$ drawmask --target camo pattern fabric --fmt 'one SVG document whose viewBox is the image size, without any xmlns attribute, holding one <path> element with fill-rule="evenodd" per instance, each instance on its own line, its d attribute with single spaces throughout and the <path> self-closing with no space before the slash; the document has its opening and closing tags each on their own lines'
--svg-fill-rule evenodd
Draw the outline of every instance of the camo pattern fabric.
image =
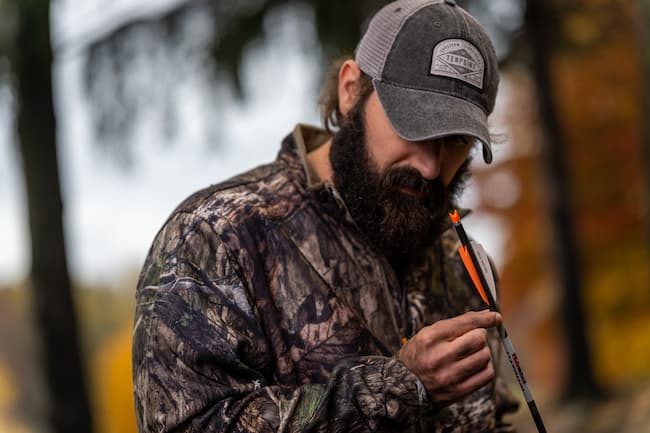
<svg viewBox="0 0 650 433">
<path fill-rule="evenodd" d="M 483 309 L 480 298 L 472 291 L 455 251 L 459 242 L 450 230 L 410 266 L 401 285 L 387 260 L 370 246 L 354 224 L 331 185 L 309 183 L 303 154 L 326 138 L 320 130 L 299 127 L 285 139 L 277 160 L 188 197 L 170 216 L 153 243 L 139 279 L 133 341 L 133 375 L 138 428 L 141 433 L 176 432 L 447 432 L 451 433 L 497 431 L 500 417 L 494 383 L 442 410 L 433 409 L 419 380 L 393 356 L 399 351 L 402 336 L 410 336 L 425 325 L 471 310 Z M 490 336 L 494 359 L 499 359 L 497 335 Z"/>
</svg>

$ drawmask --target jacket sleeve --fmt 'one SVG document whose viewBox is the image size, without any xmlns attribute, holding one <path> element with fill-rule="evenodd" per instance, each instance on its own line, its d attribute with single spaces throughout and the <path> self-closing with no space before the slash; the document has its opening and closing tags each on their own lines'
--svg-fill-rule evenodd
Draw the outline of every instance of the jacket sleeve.
<svg viewBox="0 0 650 433">
<path fill-rule="evenodd" d="M 192 214 L 180 213 L 171 218 L 156 238 L 142 272 L 138 286 L 133 342 L 133 378 L 138 428 L 141 433 L 180 432 L 293 432 L 302 431 L 333 432 L 394 430 L 408 427 L 430 411 L 429 401 L 417 378 L 397 360 L 384 357 L 366 357 L 343 359 L 334 369 L 327 384 L 310 384 L 299 386 L 280 386 L 273 379 L 273 360 L 267 339 L 258 320 L 241 270 L 224 244 L 208 222 Z"/>
</svg>

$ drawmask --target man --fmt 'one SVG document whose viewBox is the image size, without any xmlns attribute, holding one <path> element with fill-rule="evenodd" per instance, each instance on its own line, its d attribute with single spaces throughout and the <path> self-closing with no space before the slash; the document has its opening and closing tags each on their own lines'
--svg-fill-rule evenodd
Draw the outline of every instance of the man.
<svg viewBox="0 0 650 433">
<path fill-rule="evenodd" d="M 514 404 L 494 373 L 499 348 L 493 328 L 501 320 L 497 313 L 483 311 L 455 252 L 458 241 L 448 229 L 447 212 L 463 186 L 473 142 L 480 141 L 486 162 L 492 158 L 486 116 L 492 111 L 498 84 L 497 62 L 493 47 L 481 26 L 451 0 L 402 0 L 387 5 L 373 19 L 353 59 L 343 62 L 325 90 L 322 105 L 327 131 L 301 126 L 285 139 L 276 161 L 194 194 L 175 210 L 155 239 L 139 280 L 133 347 L 133 370 L 139 432 L 243 432 L 352 431 L 461 432 L 507 431 L 500 416 Z"/>
</svg>

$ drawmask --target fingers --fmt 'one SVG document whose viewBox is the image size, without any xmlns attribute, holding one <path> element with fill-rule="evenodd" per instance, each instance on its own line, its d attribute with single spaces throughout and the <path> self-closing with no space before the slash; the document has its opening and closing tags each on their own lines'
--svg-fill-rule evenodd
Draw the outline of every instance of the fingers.
<svg viewBox="0 0 650 433">
<path fill-rule="evenodd" d="M 481 350 L 487 346 L 488 339 L 486 330 L 482 328 L 474 329 L 449 342 L 450 351 L 454 356 L 454 360 L 460 360 Z"/>
<path fill-rule="evenodd" d="M 488 347 L 485 347 L 460 360 L 446 365 L 434 373 L 432 375 L 438 386 L 441 388 L 449 390 L 455 390 L 462 394 L 466 390 L 458 388 L 464 388 L 463 384 L 467 385 L 471 385 L 474 381 L 467 381 L 474 376 L 483 372 L 487 369 L 493 372 L 491 360 L 491 354 Z M 491 380 L 491 377 L 486 377 L 487 381 Z"/>
<path fill-rule="evenodd" d="M 454 318 L 439 321 L 423 329 L 403 347 L 398 356 L 401 362 L 421 379 L 432 400 L 438 404 L 445 405 L 461 398 L 488 384 L 495 376 L 488 342 L 487 329 L 501 324 L 501 316 L 497 313 L 489 311 L 470 312 Z"/>
<path fill-rule="evenodd" d="M 495 373 L 489 350 L 490 349 L 486 348 L 458 362 L 444 372 L 439 372 L 437 385 L 428 389 L 431 399 L 438 404 L 446 405 L 450 403 L 458 400 L 478 390 L 494 380 Z"/>
<path fill-rule="evenodd" d="M 491 366 L 491 354 L 488 347 L 484 347 L 484 348 L 468 356 L 457 362 L 456 366 L 458 378 L 459 378 L 458 382 L 462 382 Z"/>
<path fill-rule="evenodd" d="M 440 321 L 433 325 L 438 327 L 439 336 L 448 340 L 452 340 L 476 328 L 491 328 L 500 325 L 502 321 L 501 314 L 487 310 L 477 312 L 469 312 L 459 316 L 449 319 Z"/>
<path fill-rule="evenodd" d="M 477 353 L 477 358 L 475 361 L 474 366 L 478 366 L 479 369 L 466 376 L 453 386 L 449 387 L 453 398 L 449 399 L 452 401 L 456 400 L 474 392 L 486 385 L 494 379 L 495 375 L 494 367 L 488 356 L 488 361 L 484 363 L 481 355 Z M 467 368 L 471 368 L 468 364 Z"/>
</svg>

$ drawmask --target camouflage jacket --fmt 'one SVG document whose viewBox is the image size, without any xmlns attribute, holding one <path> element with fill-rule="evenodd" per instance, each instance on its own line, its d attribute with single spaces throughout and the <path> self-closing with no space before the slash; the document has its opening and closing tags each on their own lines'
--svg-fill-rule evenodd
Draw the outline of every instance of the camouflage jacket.
<svg viewBox="0 0 650 433">
<path fill-rule="evenodd" d="M 481 301 L 470 287 L 456 254 L 457 240 L 450 230 L 412 263 L 400 282 L 388 262 L 364 239 L 330 185 L 317 182 L 303 155 L 328 139 L 321 130 L 300 126 L 284 141 L 277 160 L 192 195 L 174 211 L 155 239 L 139 278 L 133 345 L 133 375 L 139 432 L 355 432 L 378 431 L 423 432 L 497 432 L 499 398 L 493 383 L 461 401 L 441 410 L 433 410 L 419 379 L 394 358 L 404 336 L 410 336 L 429 323 L 481 307 Z M 490 344 L 496 352 L 499 344 Z"/>
</svg>

